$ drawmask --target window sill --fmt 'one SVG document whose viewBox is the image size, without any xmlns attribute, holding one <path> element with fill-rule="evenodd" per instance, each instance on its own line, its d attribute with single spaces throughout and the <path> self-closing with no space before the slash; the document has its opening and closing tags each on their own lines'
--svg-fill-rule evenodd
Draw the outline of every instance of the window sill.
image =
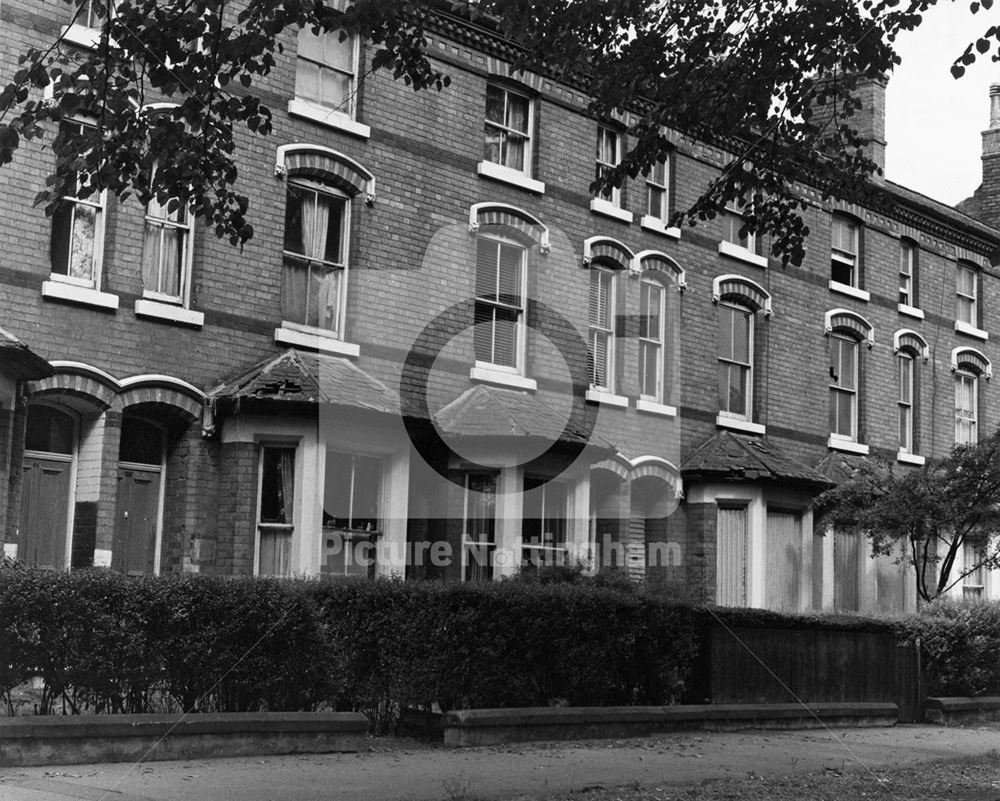
<svg viewBox="0 0 1000 801">
<path fill-rule="evenodd" d="M 119 306 L 119 299 L 117 295 L 103 292 L 90 288 L 55 280 L 49 280 L 42 283 L 41 293 L 43 297 L 108 310 L 117 310 Z"/>
<path fill-rule="evenodd" d="M 989 337 L 988 333 L 986 331 L 964 322 L 960 321 L 955 322 L 954 330 L 959 333 L 975 338 L 982 341 L 988 341 Z"/>
<path fill-rule="evenodd" d="M 827 444 L 828 448 L 842 452 L 863 455 L 868 455 L 870 451 L 869 446 L 865 444 L 858 443 L 854 441 L 830 435 Z"/>
<path fill-rule="evenodd" d="M 897 304 L 897 311 L 901 314 L 923 320 L 925 317 L 924 313 L 921 309 L 902 303 Z"/>
<path fill-rule="evenodd" d="M 634 221 L 634 217 L 632 213 L 621 208 L 615 205 L 611 202 L 601 198 L 591 199 L 589 207 L 591 212 L 599 214 L 630 224 Z"/>
<path fill-rule="evenodd" d="M 718 252 L 722 255 L 762 268 L 766 268 L 768 264 L 768 258 L 757 254 L 752 251 L 727 241 L 723 241 L 719 243 Z"/>
<path fill-rule="evenodd" d="M 201 328 L 204 323 L 204 313 L 174 305 L 145 299 L 139 299 L 135 301 L 134 310 L 136 316 L 141 317 L 153 318 L 178 324 Z"/>
<path fill-rule="evenodd" d="M 591 387 L 586 390 L 585 397 L 586 401 L 606 405 L 622 408 L 627 408 L 629 404 L 628 397 L 617 395 L 608 391 Z"/>
<path fill-rule="evenodd" d="M 751 422 L 743 419 L 732 417 L 719 413 L 716 420 L 717 427 L 719 427 L 756 435 L 766 435 L 766 425 Z"/>
<path fill-rule="evenodd" d="M 491 366 L 482 366 L 477 364 L 470 371 L 470 380 L 534 392 L 537 390 L 537 381 L 515 373 L 506 372 Z"/>
<path fill-rule="evenodd" d="M 681 238 L 681 230 L 677 227 L 667 227 L 665 223 L 660 219 L 649 215 L 644 215 L 640 221 L 640 227 L 645 230 L 649 231 L 675 239 Z"/>
<path fill-rule="evenodd" d="M 369 139 L 371 132 L 370 127 L 355 120 L 345 113 L 307 101 L 298 99 L 290 99 L 288 103 L 287 110 L 290 115 L 300 117 L 360 138 Z"/>
<path fill-rule="evenodd" d="M 636 408 L 638 412 L 648 414 L 667 417 L 676 417 L 677 413 L 676 407 L 658 402 L 640 398 L 636 402 Z"/>
<path fill-rule="evenodd" d="M 360 347 L 356 344 L 343 341 L 331 333 L 318 330 L 306 331 L 288 327 L 283 323 L 281 327 L 274 329 L 274 339 L 276 343 L 293 346 L 305 347 L 322 352 L 354 358 L 360 355 Z"/>
<path fill-rule="evenodd" d="M 897 452 L 897 461 L 901 463 L 913 465 L 922 466 L 925 464 L 926 460 L 924 456 L 902 451 Z"/>
<path fill-rule="evenodd" d="M 74 24 L 63 27 L 63 40 L 83 48 L 92 49 L 96 48 L 100 41 L 101 31 L 97 28 L 92 28 L 75 23 Z"/>
<path fill-rule="evenodd" d="M 545 194 L 545 186 L 544 182 L 534 179 L 519 171 L 492 162 L 482 161 L 477 164 L 477 174 L 485 177 L 539 194 Z"/>
<path fill-rule="evenodd" d="M 828 285 L 830 291 L 846 295 L 866 302 L 870 302 L 870 292 L 831 280 Z"/>
</svg>

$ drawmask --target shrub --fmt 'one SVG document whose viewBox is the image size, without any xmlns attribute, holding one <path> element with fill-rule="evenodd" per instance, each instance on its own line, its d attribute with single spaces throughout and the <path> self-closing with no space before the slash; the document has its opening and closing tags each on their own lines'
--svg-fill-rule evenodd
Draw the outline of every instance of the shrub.
<svg viewBox="0 0 1000 801">
<path fill-rule="evenodd" d="M 920 639 L 926 690 L 929 696 L 975 696 L 1000 694 L 1000 605 L 993 603 L 959 603 L 951 601 L 936 601 L 904 621 L 903 625 L 909 639 Z"/>
</svg>

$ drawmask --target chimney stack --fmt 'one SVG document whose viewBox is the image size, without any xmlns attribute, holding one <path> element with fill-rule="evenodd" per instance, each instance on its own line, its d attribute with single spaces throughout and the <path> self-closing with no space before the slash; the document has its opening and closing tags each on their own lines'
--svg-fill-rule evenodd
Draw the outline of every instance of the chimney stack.
<svg viewBox="0 0 1000 801">
<path fill-rule="evenodd" d="M 885 96 L 887 81 L 885 77 L 871 79 L 862 76 L 858 78 L 853 95 L 860 101 L 861 107 L 855 110 L 851 116 L 844 115 L 838 103 L 838 122 L 854 129 L 861 138 L 868 140 L 865 153 L 877 166 L 880 170 L 884 170 L 886 141 L 885 136 Z M 833 105 L 829 103 L 822 106 L 814 105 L 812 123 L 821 128 L 833 122 Z M 871 179 L 882 182 L 885 176 L 874 174 Z M 824 83 L 837 80 L 836 76 L 824 78 Z"/>
<path fill-rule="evenodd" d="M 989 128 L 982 132 L 982 183 L 978 193 L 978 218 L 995 228 L 1000 228 L 1000 84 L 991 84 L 990 89 L 990 119 Z"/>
</svg>

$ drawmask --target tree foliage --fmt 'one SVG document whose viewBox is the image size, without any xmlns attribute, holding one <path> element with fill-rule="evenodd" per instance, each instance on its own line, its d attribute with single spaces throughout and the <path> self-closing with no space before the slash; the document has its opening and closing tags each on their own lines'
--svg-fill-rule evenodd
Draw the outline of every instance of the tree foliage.
<svg viewBox="0 0 1000 801">
<path fill-rule="evenodd" d="M 64 194 L 86 195 L 105 189 L 118 197 L 191 203 L 195 213 L 236 245 L 252 237 L 250 201 L 239 189 L 236 149 L 241 129 L 260 136 L 271 132 L 272 112 L 262 99 L 265 83 L 292 34 L 302 28 L 356 32 L 375 47 L 369 71 L 385 70 L 414 89 L 446 91 L 450 79 L 428 55 L 428 33 L 442 16 L 460 16 L 513 42 L 515 69 L 532 69 L 576 84 L 592 98 L 588 113 L 603 119 L 629 110 L 637 116 L 630 130 L 635 143 L 609 180 L 615 183 L 640 174 L 672 148 L 664 127 L 691 140 L 717 144 L 733 155 L 727 166 L 690 207 L 677 212 L 674 224 L 710 219 L 729 203 L 742 199 L 746 231 L 771 234 L 775 251 L 786 261 L 801 262 L 807 229 L 800 213 L 806 206 L 797 188 L 806 181 L 826 196 L 874 204 L 883 202 L 867 180 L 876 169 L 851 123 L 857 103 L 852 94 L 856 81 L 888 75 L 899 61 L 892 44 L 900 33 L 915 28 L 933 0 L 737 0 L 721 4 L 694 0 L 283 0 L 120 0 L 103 18 L 96 47 L 80 51 L 59 38 L 46 48 L 30 48 L 0 94 L 0 165 L 8 163 L 22 142 L 48 135 L 56 163 L 45 190 L 36 199 L 50 214 Z M 956 76 L 978 57 L 998 47 L 998 28 L 993 26 L 955 61 Z M 95 126 L 57 126 L 60 121 L 82 114 L 93 119 Z M 993 0 L 978 0 L 970 10 L 988 9 Z M 166 110 L 148 106 L 161 100 L 177 105 Z M 71 0 L 79 11 L 94 0 Z"/>
<path fill-rule="evenodd" d="M 867 535 L 873 556 L 888 555 L 903 559 L 914 566 L 918 598 L 929 601 L 943 595 L 978 568 L 995 569 L 1000 567 L 1000 431 L 979 444 L 957 446 L 946 459 L 928 461 L 923 467 L 899 473 L 890 464 L 873 459 L 864 461 L 847 481 L 821 495 L 817 503 L 824 512 L 824 519 L 835 528 Z M 973 549 L 976 559 L 967 561 L 961 557 L 967 548 Z"/>
</svg>

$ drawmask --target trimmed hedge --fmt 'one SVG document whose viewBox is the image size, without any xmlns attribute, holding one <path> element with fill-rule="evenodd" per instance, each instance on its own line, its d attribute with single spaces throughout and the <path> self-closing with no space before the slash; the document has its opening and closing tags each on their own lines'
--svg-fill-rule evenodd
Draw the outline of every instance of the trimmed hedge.
<svg viewBox="0 0 1000 801">
<path fill-rule="evenodd" d="M 173 709 L 212 711 L 355 709 L 366 712 L 379 732 L 393 727 L 402 708 L 444 709 L 493 706 L 665 704 L 679 699 L 697 646 L 692 611 L 647 595 L 591 585 L 506 582 L 490 586 L 390 581 L 287 581 L 187 576 L 132 578 L 96 571 L 65 573 L 4 569 L 0 571 L 0 693 L 12 708 L 11 691 L 36 676 L 44 681 L 38 712 L 140 712 Z"/>
<path fill-rule="evenodd" d="M 903 624 L 851 616 L 784 615 L 760 610 L 696 608 L 677 604 L 627 585 L 594 581 L 510 581 L 493 584 L 448 584 L 436 582 L 233 579 L 193 576 L 125 577 L 101 571 L 62 573 L 0 567 L 0 695 L 13 713 L 12 691 L 34 678 L 42 678 L 37 712 L 257 711 L 334 709 L 364 711 L 376 731 L 392 730 L 402 711 L 554 705 L 656 705 L 704 699 L 709 634 L 714 627 L 881 632 L 923 641 L 929 685 L 936 693 L 973 694 L 1000 688 L 1000 607 L 938 607 Z"/>
</svg>

